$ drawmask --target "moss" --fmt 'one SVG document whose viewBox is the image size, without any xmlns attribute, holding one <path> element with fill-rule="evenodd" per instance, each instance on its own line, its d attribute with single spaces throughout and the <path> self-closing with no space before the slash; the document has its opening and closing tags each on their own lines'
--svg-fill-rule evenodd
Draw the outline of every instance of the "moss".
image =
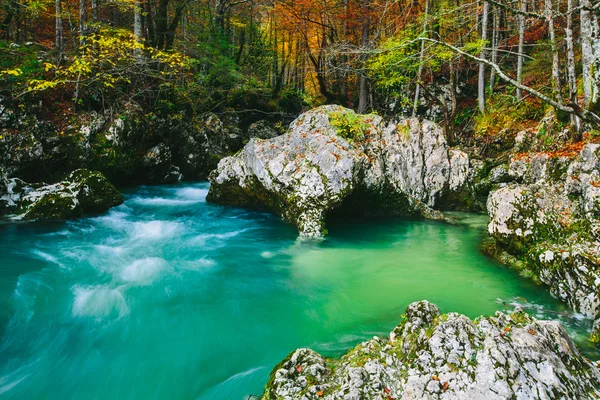
<svg viewBox="0 0 600 400">
<path fill-rule="evenodd" d="M 73 172 L 67 179 L 79 185 L 77 198 L 85 214 L 94 214 L 104 212 L 110 208 L 123 203 L 123 197 L 113 184 L 108 181 L 101 173 L 84 169 L 80 169 Z"/>
<path fill-rule="evenodd" d="M 369 121 L 372 120 L 373 116 L 357 114 L 350 110 L 331 112 L 329 115 L 330 122 L 339 136 L 353 143 L 357 143 L 363 141 L 369 133 Z"/>
<path fill-rule="evenodd" d="M 25 220 L 60 220 L 76 218 L 83 216 L 83 210 L 77 201 L 74 196 L 66 195 L 62 193 L 53 193 L 46 195 L 34 204 L 27 211 L 24 217 Z"/>
</svg>

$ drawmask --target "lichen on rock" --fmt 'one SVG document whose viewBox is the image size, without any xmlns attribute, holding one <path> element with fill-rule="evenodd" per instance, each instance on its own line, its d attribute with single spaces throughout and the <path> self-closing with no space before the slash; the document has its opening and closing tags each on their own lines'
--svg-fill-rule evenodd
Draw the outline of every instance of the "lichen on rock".
<svg viewBox="0 0 600 400">
<path fill-rule="evenodd" d="M 596 320 L 596 330 L 600 325 L 600 225 L 597 220 L 600 213 L 599 195 L 600 169 L 600 144 L 586 144 L 575 159 L 537 154 L 526 157 L 517 157 L 512 160 L 508 173 L 515 182 L 506 184 L 491 193 L 487 203 L 489 216 L 488 232 L 497 243 L 486 247 L 490 253 L 502 259 L 514 258 L 511 264 L 516 265 L 526 274 L 548 285 L 553 295 L 565 302 L 576 311 Z"/>
<path fill-rule="evenodd" d="M 208 200 L 228 204 L 246 206 L 261 206 L 278 213 L 286 220 L 296 225 L 303 236 L 316 237 L 326 234 L 325 219 L 334 210 L 349 207 L 355 213 L 411 216 L 421 214 L 436 214 L 428 211 L 438 206 L 446 193 L 459 190 L 467 184 L 470 168 L 468 155 L 458 150 L 450 150 L 440 127 L 433 122 L 410 119 L 389 123 L 375 115 L 356 117 L 353 111 L 337 106 L 323 106 L 303 114 L 291 124 L 287 134 L 267 140 L 253 138 L 237 155 L 221 160 L 217 169 L 210 174 L 211 187 Z M 348 137 L 331 118 L 342 119 L 345 114 L 348 121 L 360 121 L 360 128 L 343 126 L 348 131 L 359 130 L 361 134 Z"/>
<path fill-rule="evenodd" d="M 100 172 L 83 169 L 72 171 L 63 181 L 53 184 L 38 183 L 34 184 L 28 184 L 17 178 L 5 179 L 0 187 L 0 201 L 3 206 L 3 214 L 9 213 L 13 219 L 32 220 L 61 220 L 81 217 L 85 215 L 99 214 L 123 202 L 123 198 L 121 194 Z"/>
<path fill-rule="evenodd" d="M 309 349 L 296 350 L 274 369 L 263 393 L 262 400 L 363 399 L 551 399 L 595 398 L 600 395 L 600 372 L 597 366 L 583 357 L 558 322 L 537 320 L 519 309 L 509 314 L 499 312 L 493 317 L 483 317 L 473 320 L 457 313 L 441 314 L 436 305 L 423 301 L 409 305 L 403 320 L 387 338 L 374 338 L 358 345 L 338 360 L 328 359 Z"/>
</svg>

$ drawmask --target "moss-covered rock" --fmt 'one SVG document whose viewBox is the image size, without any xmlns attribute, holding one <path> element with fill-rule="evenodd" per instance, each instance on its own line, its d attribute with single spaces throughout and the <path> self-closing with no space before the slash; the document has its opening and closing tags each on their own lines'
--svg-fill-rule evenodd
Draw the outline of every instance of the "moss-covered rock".
<svg viewBox="0 0 600 400">
<path fill-rule="evenodd" d="M 92 215 L 101 213 L 123 202 L 123 198 L 121 194 L 100 172 L 80 169 L 68 175 L 63 181 L 49 185 L 41 183 L 37 184 L 28 184 L 17 179 L 4 180 L 5 194 L 0 194 L 3 199 L 11 200 L 10 207 L 5 208 L 5 212 L 10 212 L 15 219 L 32 220 L 60 220 L 76 218 L 86 215 Z"/>
<path fill-rule="evenodd" d="M 402 321 L 387 338 L 375 338 L 360 344 L 339 359 L 328 359 L 308 349 L 296 350 L 274 369 L 263 393 L 263 400 L 326 399 L 332 400 L 353 399 L 515 399 L 595 398 L 600 395 L 600 372 L 597 366 L 583 357 L 558 322 L 539 321 L 519 309 L 510 314 L 498 313 L 494 316 L 472 320 L 456 313 L 442 314 L 434 304 L 423 301 L 409 305 Z"/>
</svg>

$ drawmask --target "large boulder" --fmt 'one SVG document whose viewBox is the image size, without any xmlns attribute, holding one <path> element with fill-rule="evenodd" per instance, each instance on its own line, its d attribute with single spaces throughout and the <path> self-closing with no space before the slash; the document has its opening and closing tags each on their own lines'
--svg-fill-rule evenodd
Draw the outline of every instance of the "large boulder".
<svg viewBox="0 0 600 400">
<path fill-rule="evenodd" d="M 435 305 L 423 301 L 407 306 L 405 319 L 393 331 L 388 338 L 375 338 L 360 344 L 338 360 L 328 359 L 308 349 L 297 349 L 274 369 L 264 391 L 263 400 L 288 399 L 328 399 L 332 400 L 387 399 L 465 399 L 478 400 L 527 399 L 586 399 L 600 397 L 600 371 L 596 365 L 583 357 L 559 323 L 554 321 L 539 321 L 520 310 L 507 314 L 498 312 L 495 316 L 473 320 L 456 313 L 442 315 Z"/>
<path fill-rule="evenodd" d="M 470 173 L 469 158 L 464 152 L 449 149 L 441 128 L 433 122 L 408 119 L 389 124 L 377 115 L 362 116 L 340 106 L 324 106 L 303 114 L 291 124 L 287 134 L 267 140 L 252 138 L 240 153 L 223 159 L 209 177 L 211 184 L 208 200 L 221 203 L 243 206 L 263 207 L 279 213 L 284 219 L 298 226 L 301 235 L 311 237 L 321 236 L 326 233 L 325 222 L 327 214 L 336 209 L 350 210 L 354 213 L 410 216 L 418 214 L 438 215 L 430 211 L 438 206 L 446 193 L 459 190 L 467 184 Z"/>
<path fill-rule="evenodd" d="M 508 171 L 514 183 L 507 183 L 490 194 L 488 201 L 489 224 L 488 232 L 495 241 L 493 246 L 486 247 L 492 254 L 516 267 L 524 273 L 548 285 L 553 295 L 567 303 L 576 311 L 596 320 L 596 329 L 600 328 L 600 223 L 598 219 L 600 212 L 600 144 L 586 144 L 575 159 L 538 154 L 526 157 L 514 157 Z"/>
<path fill-rule="evenodd" d="M 81 169 L 72 172 L 64 181 L 49 185 L 44 183 L 28 184 L 17 178 L 3 179 L 0 185 L 0 211 L 11 215 L 12 219 L 33 220 L 61 220 L 81 217 L 85 215 L 92 215 L 101 213 L 123 202 L 123 198 L 119 191 L 99 172 Z"/>
</svg>

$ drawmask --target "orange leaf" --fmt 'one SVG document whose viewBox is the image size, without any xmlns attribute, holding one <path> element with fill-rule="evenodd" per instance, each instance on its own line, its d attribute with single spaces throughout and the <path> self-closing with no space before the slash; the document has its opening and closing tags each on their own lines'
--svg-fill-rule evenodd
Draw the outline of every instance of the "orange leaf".
<svg viewBox="0 0 600 400">
<path fill-rule="evenodd" d="M 449 383 L 448 382 L 444 382 L 443 385 L 442 389 L 444 393 L 445 392 L 446 392 L 449 386 Z"/>
<path fill-rule="evenodd" d="M 298 365 L 297 368 L 296 367 L 298 373 L 301 373 L 302 371 L 302 366 L 300 365 Z"/>
<path fill-rule="evenodd" d="M 321 391 L 316 392 L 316 394 L 318 397 L 322 397 L 324 395 L 324 391 L 321 390 Z"/>
<path fill-rule="evenodd" d="M 437 381 L 439 381 L 439 377 L 435 375 L 432 375 L 432 380 Z"/>
</svg>

